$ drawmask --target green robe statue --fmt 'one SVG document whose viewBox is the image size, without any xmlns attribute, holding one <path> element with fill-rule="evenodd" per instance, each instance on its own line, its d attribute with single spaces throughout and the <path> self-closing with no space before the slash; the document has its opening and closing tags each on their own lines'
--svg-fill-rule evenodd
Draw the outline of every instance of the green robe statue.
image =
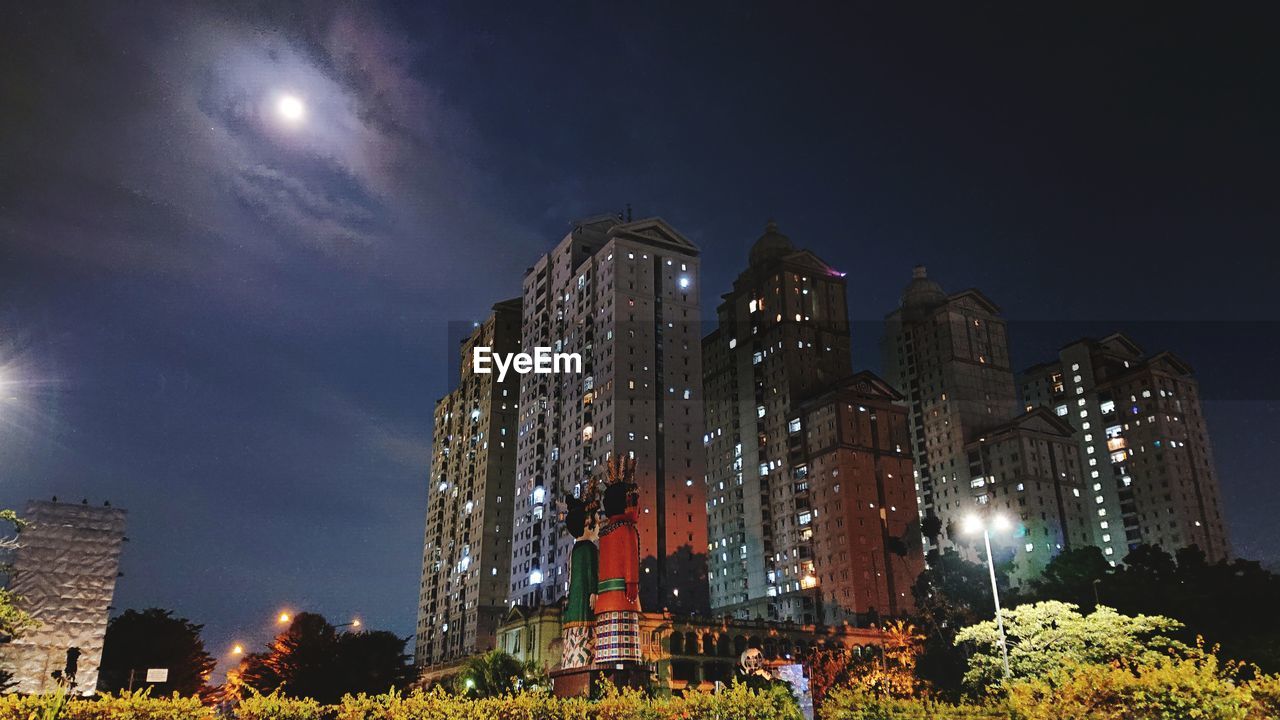
<svg viewBox="0 0 1280 720">
<path fill-rule="evenodd" d="M 570 560 L 570 580 L 567 601 L 562 617 L 562 624 L 585 622 L 593 622 L 594 616 L 591 605 L 591 595 L 595 593 L 598 580 L 598 552 L 596 544 L 588 539 L 577 540 L 573 547 Z"/>
</svg>

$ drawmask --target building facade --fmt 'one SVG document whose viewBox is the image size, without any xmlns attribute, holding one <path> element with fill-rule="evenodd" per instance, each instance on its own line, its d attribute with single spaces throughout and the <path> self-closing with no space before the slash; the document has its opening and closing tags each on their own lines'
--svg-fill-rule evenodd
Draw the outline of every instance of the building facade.
<svg viewBox="0 0 1280 720">
<path fill-rule="evenodd" d="M 941 524 L 942 534 L 926 538 L 926 548 L 936 549 L 954 544 L 953 535 L 965 516 L 981 508 L 985 494 L 981 487 L 970 487 L 968 447 L 988 430 L 1011 420 L 1021 409 L 1009 360 L 1006 325 L 997 306 L 975 288 L 948 296 L 923 268 L 917 267 L 902 297 L 901 306 L 888 315 L 881 354 L 887 382 L 904 396 L 908 408 L 915 478 L 918 489 L 918 503 L 922 517 L 935 516 Z"/>
<path fill-rule="evenodd" d="M 1198 546 L 1212 562 L 1230 556 L 1217 476 L 1197 383 L 1188 364 L 1166 351 L 1147 358 L 1137 344 L 1120 333 L 1100 339 L 1084 339 L 1062 347 L 1057 360 L 1027 369 L 1020 382 L 1027 407 L 1043 407 L 1072 427 L 1085 478 L 1093 539 L 1113 565 L 1139 544 L 1156 545 L 1171 553 L 1186 546 Z"/>
<path fill-rule="evenodd" d="M 1064 550 L 1090 545 L 1093 541 L 1078 454 L 1069 426 L 1042 408 L 1035 408 L 988 431 L 966 446 L 969 484 L 987 513 L 999 514 L 1011 521 L 1011 528 L 993 537 L 993 552 L 1000 558 L 1011 560 L 1010 581 L 1016 586 L 1039 577 L 1050 560 Z"/>
<path fill-rule="evenodd" d="M 786 622 L 681 616 L 659 612 L 643 612 L 640 619 L 642 661 L 649 666 L 655 692 L 663 694 L 682 694 L 687 691 L 714 692 L 716 683 L 730 683 L 737 671 L 742 654 L 750 647 L 760 650 L 765 667 L 774 669 L 800 663 L 804 655 L 815 649 L 841 647 L 859 655 L 879 651 L 884 635 L 877 629 L 846 626 L 827 627 Z M 546 671 L 556 670 L 561 659 L 559 608 L 548 607 L 529 609 L 518 606 L 511 610 L 507 623 L 500 628 L 498 647 L 524 662 L 533 662 Z"/>
<path fill-rule="evenodd" d="M 811 581 L 816 572 L 811 523 L 813 498 L 805 475 L 807 467 L 799 430 L 799 402 L 851 373 L 850 342 L 844 274 L 836 271 L 811 252 L 796 248 L 772 221 L 750 250 L 749 263 L 718 307 L 718 328 L 702 340 L 705 371 L 702 379 L 706 395 L 707 512 L 711 605 L 716 611 L 737 617 L 814 623 L 818 618 L 817 592 Z"/>
<path fill-rule="evenodd" d="M 979 559 L 975 539 L 962 535 L 966 517 L 992 513 L 995 509 L 1016 510 L 1011 537 L 993 537 L 997 554 L 1012 554 L 1015 564 L 1012 579 L 1016 582 L 1036 577 L 1048 551 L 1052 554 L 1089 538 L 1081 536 L 1074 490 L 1080 486 L 1079 469 L 1061 456 L 1064 441 L 1070 442 L 1070 428 L 1041 416 L 1027 417 L 1019 396 L 1009 357 L 1007 327 L 996 305 L 975 288 L 949 295 L 918 266 L 904 293 L 900 307 L 888 315 L 882 349 L 886 380 L 904 396 L 909 414 L 914 474 L 927 551 L 955 547 L 970 559 Z"/>
<path fill-rule="evenodd" d="M 521 308 L 519 298 L 496 304 L 489 315 L 461 344 L 460 379 L 457 388 L 439 400 L 434 412 L 434 430 L 414 662 L 421 669 L 494 648 L 496 627 L 505 619 L 507 586 L 511 560 L 511 507 L 514 500 L 519 375 L 511 372 L 501 382 L 497 373 L 473 373 L 472 354 L 474 347 L 490 347 L 496 353 L 519 352 Z"/>
<path fill-rule="evenodd" d="M 899 394 L 874 374 L 864 371 L 801 404 L 799 429 L 805 450 L 804 480 L 811 498 L 812 513 L 800 517 L 801 526 L 812 541 L 814 564 L 812 574 L 801 579 L 803 584 L 815 588 L 818 601 L 817 619 L 819 623 L 864 625 L 888 616 L 902 616 L 914 610 L 911 588 L 925 564 L 912 468 L 908 419 Z"/>
<path fill-rule="evenodd" d="M 707 611 L 705 496 L 703 438 L 702 361 L 699 327 L 699 250 L 661 218 L 626 222 L 608 215 L 580 221 L 562 241 L 525 273 L 521 344 L 525 352 L 541 346 L 583 357 L 583 372 L 523 376 L 520 391 L 512 563 L 507 590 L 508 605 L 537 606 L 556 602 L 568 592 L 568 560 L 573 541 L 556 522 L 557 504 L 582 492 L 592 475 L 603 471 L 604 461 L 616 454 L 635 458 L 640 497 L 638 525 L 641 551 L 641 604 L 646 610 Z"/>
<path fill-rule="evenodd" d="M 8 643 L 0 644 L 0 664 L 13 674 L 13 692 L 35 694 L 51 692 L 56 688 L 53 673 L 67 669 L 69 650 L 76 656 L 73 693 L 90 695 L 96 692 L 104 638 L 119 570 L 120 557 L 125 537 L 126 511 L 115 507 L 58 502 L 34 501 L 27 505 L 23 519 L 28 523 L 18 536 L 19 546 L 13 561 L 10 588 L 20 599 L 19 606 L 41 624 Z"/>
</svg>

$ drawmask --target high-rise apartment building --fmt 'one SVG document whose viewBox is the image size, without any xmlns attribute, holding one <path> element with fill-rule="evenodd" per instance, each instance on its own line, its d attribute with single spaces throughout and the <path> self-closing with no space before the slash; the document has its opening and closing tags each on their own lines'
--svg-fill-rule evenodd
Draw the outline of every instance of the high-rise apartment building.
<svg viewBox="0 0 1280 720">
<path fill-rule="evenodd" d="M 1033 577 L 1044 560 L 1044 544 L 1054 553 L 1080 540 L 1074 491 L 1080 483 L 1079 471 L 1061 456 L 1062 439 L 1070 440 L 1069 428 L 1044 417 L 1024 417 L 1009 360 L 1007 329 L 998 307 L 975 288 L 949 295 L 918 266 L 902 297 L 901 306 L 888 315 L 882 350 L 886 378 L 905 398 L 910 417 L 912 450 L 921 517 L 936 517 L 941 531 L 925 540 L 928 549 L 967 545 L 960 533 L 966 515 L 989 512 L 991 504 L 1019 509 L 1014 538 L 1007 539 L 1015 560 L 1015 579 Z M 1061 512 L 1050 511 L 1061 504 Z"/>
<path fill-rule="evenodd" d="M 819 622 L 834 625 L 908 614 L 914 607 L 911 586 L 925 566 L 912 467 L 907 410 L 899 403 L 901 396 L 873 373 L 861 372 L 800 404 L 799 427 L 792 423 L 789 438 L 802 433 L 807 465 L 803 480 L 811 497 L 811 512 L 798 516 L 802 534 L 812 536 L 814 569 L 800 583 L 817 589 Z"/>
<path fill-rule="evenodd" d="M 1012 527 L 993 536 L 997 555 L 1013 560 L 1009 576 L 1014 585 L 1038 578 L 1049 561 L 1061 551 L 1093 543 L 1078 452 L 1068 425 L 1041 408 L 1033 409 L 987 431 L 965 446 L 968 465 L 968 485 L 976 504 L 986 512 L 1001 515 L 1010 521 Z"/>
<path fill-rule="evenodd" d="M 707 512 L 711 605 L 716 611 L 742 618 L 785 619 L 814 623 L 818 616 L 815 558 L 811 524 L 813 498 L 806 476 L 808 468 L 800 432 L 800 402 L 851 374 L 850 341 L 844 273 L 836 271 L 811 252 L 796 248 L 772 221 L 750 250 L 749 262 L 717 309 L 719 326 L 702 340 L 705 371 L 702 379 L 706 394 Z"/>
<path fill-rule="evenodd" d="M 68 669 L 69 652 L 74 662 L 74 693 L 90 695 L 96 692 L 104 638 L 116 583 L 125 530 L 126 512 L 120 508 L 91 506 L 86 503 L 60 503 L 55 500 L 30 502 L 22 517 L 27 524 L 18 537 L 20 545 L 13 559 L 10 588 L 20 599 L 20 606 L 40 624 L 10 642 L 0 644 L 0 665 L 13 674 L 13 692 L 35 694 L 52 692 L 56 686 L 52 675 Z"/>
<path fill-rule="evenodd" d="M 1084 339 L 1062 347 L 1057 360 L 1027 369 L 1020 380 L 1027 407 L 1044 407 L 1072 427 L 1085 477 L 1094 541 L 1114 564 L 1140 544 L 1156 545 L 1171 552 L 1194 544 L 1211 560 L 1223 559 L 1230 554 L 1211 445 L 1200 402 L 1199 389 L 1189 365 L 1167 351 L 1147 357 L 1136 343 L 1120 333 L 1100 339 Z"/>
<path fill-rule="evenodd" d="M 592 474 L 602 472 L 604 461 L 615 454 L 635 457 L 640 496 L 641 602 L 646 611 L 694 612 L 707 610 L 704 433 L 698 292 L 700 279 L 697 247 L 660 218 L 626 222 L 608 215 L 579 222 L 559 244 L 526 272 L 523 285 L 522 348 L 531 353 L 536 346 L 582 355 L 582 373 L 523 375 L 520 392 L 512 561 L 507 594 L 509 603 L 533 606 L 555 602 L 567 593 L 569 556 L 573 541 L 556 522 L 557 503 L 584 490 Z"/>
<path fill-rule="evenodd" d="M 501 382 L 497 373 L 473 373 L 473 348 L 488 347 L 495 353 L 519 352 L 521 311 L 519 298 L 495 304 L 490 315 L 461 343 L 460 379 L 457 388 L 439 400 L 435 408 L 432 462 L 430 473 L 414 663 L 421 668 L 494 648 L 496 628 L 505 618 L 507 587 L 511 561 L 511 509 L 514 498 L 516 463 L 516 432 L 520 376 L 511 371 Z"/>
</svg>

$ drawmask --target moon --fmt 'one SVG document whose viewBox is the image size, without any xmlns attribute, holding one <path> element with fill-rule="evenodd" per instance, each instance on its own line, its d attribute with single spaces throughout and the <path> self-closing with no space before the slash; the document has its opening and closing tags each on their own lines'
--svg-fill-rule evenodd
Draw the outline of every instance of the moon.
<svg viewBox="0 0 1280 720">
<path fill-rule="evenodd" d="M 277 113 L 282 119 L 291 124 L 296 124 L 300 122 L 305 118 L 306 112 L 306 106 L 300 98 L 294 95 L 286 94 L 279 97 L 276 103 L 276 109 Z"/>
</svg>

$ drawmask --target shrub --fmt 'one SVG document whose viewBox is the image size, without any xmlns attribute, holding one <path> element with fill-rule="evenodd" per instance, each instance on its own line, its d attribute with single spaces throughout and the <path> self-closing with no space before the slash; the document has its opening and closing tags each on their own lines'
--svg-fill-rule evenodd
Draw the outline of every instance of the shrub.
<svg viewBox="0 0 1280 720">
<path fill-rule="evenodd" d="M 1223 667 L 1215 655 L 1207 654 L 1190 658 L 1167 657 L 1150 659 L 1141 664 L 1119 662 L 1111 664 L 1070 664 L 1037 678 L 1015 682 L 1009 688 L 1009 703 L 1019 720 L 1127 720 L 1131 717 L 1158 720 L 1180 720 L 1184 718 L 1203 720 L 1248 720 L 1255 701 L 1248 685 L 1236 682 L 1234 666 Z"/>
<path fill-rule="evenodd" d="M 902 698 L 873 694 L 859 686 L 845 686 L 832 691 L 824 702 L 820 715 L 822 720 L 969 720 L 1008 720 L 1009 714 L 1001 706 L 992 705 L 952 704 L 928 698 Z"/>
<path fill-rule="evenodd" d="M 1248 683 L 1247 687 L 1252 699 L 1252 712 L 1249 716 L 1250 720 L 1273 720 L 1280 717 L 1280 675 L 1263 675 Z"/>
<path fill-rule="evenodd" d="M 253 692 L 239 700 L 232 710 L 232 716 L 237 720 L 320 720 L 323 716 L 323 706 L 315 700 L 284 697 L 275 692 L 267 696 Z"/>
<path fill-rule="evenodd" d="M 751 690 L 745 684 L 736 682 L 717 694 L 693 693 L 683 698 L 668 701 L 663 718 L 697 720 L 718 720 L 729 718 L 736 720 L 801 720 L 802 716 L 798 704 L 787 689 L 776 685 L 760 691 Z"/>
<path fill-rule="evenodd" d="M 57 717 L 61 720 L 213 720 L 214 714 L 212 710 L 204 706 L 198 698 L 175 695 L 168 697 L 151 697 L 147 691 L 125 692 L 115 695 L 104 695 L 90 699 L 69 699 Z M 29 720 L 32 716 L 41 717 L 52 696 L 25 696 L 6 695 L 0 697 L 0 720 Z"/>
</svg>

